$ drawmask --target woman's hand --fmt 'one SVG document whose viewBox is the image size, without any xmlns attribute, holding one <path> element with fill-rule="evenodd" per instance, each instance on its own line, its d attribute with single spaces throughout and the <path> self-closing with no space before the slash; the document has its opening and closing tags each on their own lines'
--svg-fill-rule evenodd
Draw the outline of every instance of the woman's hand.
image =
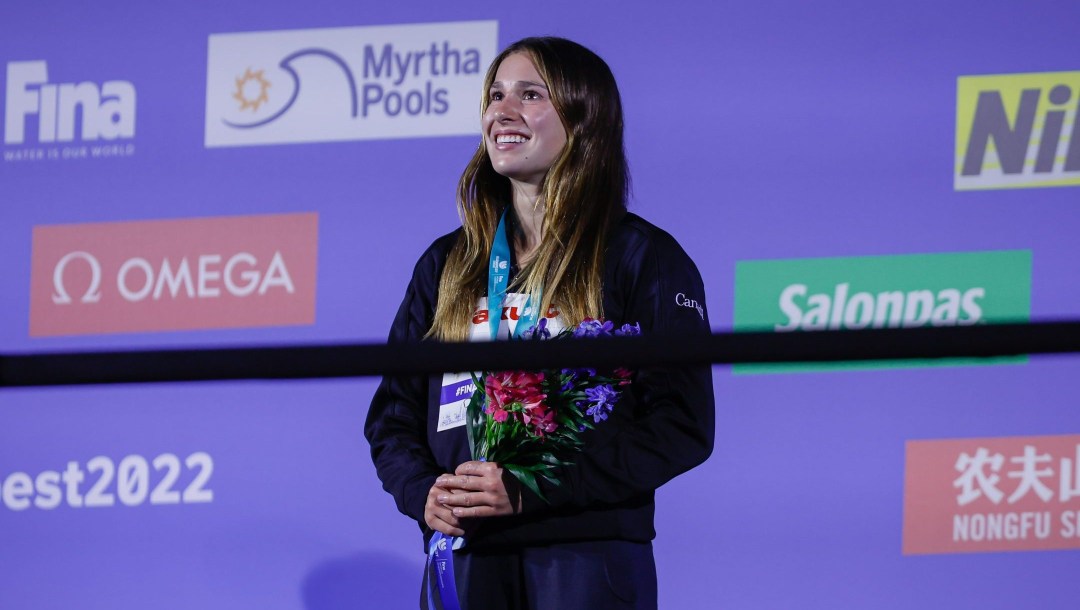
<svg viewBox="0 0 1080 610">
<path fill-rule="evenodd" d="M 521 499 L 519 486 L 512 484 L 508 488 L 505 478 L 512 476 L 495 462 L 468 461 L 458 466 L 454 475 L 441 475 L 432 490 L 440 488 L 444 491 L 436 494 L 435 501 L 451 511 L 451 517 L 459 519 L 498 516 L 514 514 L 521 511 Z"/>
<path fill-rule="evenodd" d="M 464 536 L 464 531 L 459 520 L 452 512 L 452 508 L 445 505 L 439 498 L 448 497 L 461 492 L 441 485 L 440 481 L 454 476 L 452 474 L 441 475 L 429 491 L 425 506 L 424 516 L 425 522 L 429 528 L 451 536 Z"/>
</svg>

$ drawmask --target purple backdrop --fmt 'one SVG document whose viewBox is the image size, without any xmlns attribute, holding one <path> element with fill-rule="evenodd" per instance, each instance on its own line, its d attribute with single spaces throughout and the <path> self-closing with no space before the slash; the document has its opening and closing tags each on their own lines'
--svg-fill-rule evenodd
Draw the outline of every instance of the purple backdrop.
<svg viewBox="0 0 1080 610">
<path fill-rule="evenodd" d="M 1 144 L 0 185 L 0 351 L 10 353 L 82 349 L 383 341 L 417 256 L 433 239 L 455 227 L 454 188 L 478 135 L 439 135 L 260 145 L 206 146 L 208 41 L 213 34 L 466 21 L 497 21 L 497 47 L 527 35 L 556 34 L 583 42 L 608 60 L 622 86 L 634 187 L 632 209 L 675 235 L 703 271 L 714 328 L 732 328 L 736 261 L 965 251 L 1030 250 L 1033 256 L 1031 318 L 1076 317 L 1080 312 L 1078 187 L 957 191 L 953 188 L 958 76 L 1076 71 L 1078 5 L 1057 1 L 908 3 L 780 2 L 689 4 L 552 2 L 527 8 L 471 1 L 374 6 L 335 2 L 104 2 L 10 3 L 0 8 L 0 47 L 5 109 L 11 106 L 11 64 L 45 60 L 51 83 L 130 81 L 137 91 L 134 136 L 117 139 L 132 153 L 107 158 L 15 160 L 16 151 L 47 148 L 36 140 L 40 117 L 26 119 L 27 142 Z M 376 381 L 365 380 L 0 390 L 0 484 L 14 473 L 83 472 L 85 494 L 105 463 L 125 467 L 128 504 L 73 508 L 65 479 L 55 483 L 57 506 L 11 509 L 25 493 L 9 481 L 0 508 L 0 608 L 414 608 L 423 556 L 416 526 L 397 512 L 375 477 L 360 430 Z M 1020 365 L 747 375 L 716 367 L 717 445 L 711 460 L 658 492 L 657 554 L 663 608 L 890 608 L 1075 607 L 1077 551 L 906 556 L 901 553 L 905 440 L 1080 433 L 1076 397 L 1078 361 L 1070 357 L 1035 357 Z M 38 338 L 29 335 L 31 228 L 42 225 L 304 212 L 319 213 L 316 322 L 302 326 Z M 176 458 L 176 480 L 142 500 L 134 472 L 162 455 Z M 197 478 L 205 473 L 212 500 L 199 502 Z M 189 490 L 192 500 L 169 503 L 167 491 Z M 152 487 L 169 467 L 149 468 Z"/>
</svg>

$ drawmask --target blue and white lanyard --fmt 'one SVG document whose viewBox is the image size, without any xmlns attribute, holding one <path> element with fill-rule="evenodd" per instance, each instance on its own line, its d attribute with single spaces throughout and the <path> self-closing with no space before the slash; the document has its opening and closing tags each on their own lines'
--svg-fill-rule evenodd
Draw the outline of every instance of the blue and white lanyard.
<svg viewBox="0 0 1080 610">
<path fill-rule="evenodd" d="M 487 301 L 490 332 L 492 341 L 497 339 L 503 312 L 502 305 L 504 301 L 509 281 L 511 256 L 509 242 L 506 236 L 506 211 L 501 218 L 492 244 L 489 265 L 489 276 Z M 540 303 L 531 303 L 531 295 L 526 301 L 513 333 L 513 337 L 519 337 L 525 331 L 533 327 L 538 320 Z"/>
<path fill-rule="evenodd" d="M 453 564 L 453 551 L 462 547 L 464 543 L 463 538 L 448 536 L 436 531 L 429 542 L 427 567 L 428 571 L 428 589 L 427 594 L 429 610 L 436 610 L 434 588 L 438 590 L 443 610 L 459 610 Z M 490 253 L 487 304 L 491 341 L 497 340 L 503 312 L 502 308 L 509 282 L 511 253 L 505 227 L 507 212 L 504 212 L 499 222 Z M 515 338 L 534 326 L 539 316 L 539 302 L 530 306 L 531 296 L 526 299 L 525 304 L 512 334 Z"/>
</svg>

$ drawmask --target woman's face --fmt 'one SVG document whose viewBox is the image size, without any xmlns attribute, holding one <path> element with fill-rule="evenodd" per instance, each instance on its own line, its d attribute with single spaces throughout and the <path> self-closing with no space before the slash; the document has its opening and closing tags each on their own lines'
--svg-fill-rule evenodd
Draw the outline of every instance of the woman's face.
<svg viewBox="0 0 1080 610">
<path fill-rule="evenodd" d="M 496 172 L 514 181 L 538 186 L 566 144 L 567 136 L 557 112 L 551 101 L 547 87 L 528 56 L 522 53 L 514 53 L 505 58 L 499 66 L 493 83 L 488 93 L 489 103 L 482 119 L 482 127 L 489 156 Z"/>
</svg>

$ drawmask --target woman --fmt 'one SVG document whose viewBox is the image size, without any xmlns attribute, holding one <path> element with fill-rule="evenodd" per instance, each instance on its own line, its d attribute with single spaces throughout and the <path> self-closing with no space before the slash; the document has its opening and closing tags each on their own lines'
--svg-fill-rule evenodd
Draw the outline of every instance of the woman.
<svg viewBox="0 0 1080 610">
<path fill-rule="evenodd" d="M 495 59 L 487 74 L 482 109 L 482 142 L 460 180 L 458 202 L 464 227 L 437 240 L 420 259 L 390 334 L 390 341 L 483 340 L 519 334 L 526 323 L 518 319 L 525 310 L 542 312 L 552 326 L 570 326 L 587 317 L 640 325 L 644 334 L 709 330 L 699 272 L 672 237 L 625 210 L 629 178 L 623 146 L 623 123 L 619 92 L 607 64 L 587 48 L 560 38 L 527 38 L 511 45 Z M 462 608 L 654 608 L 658 602 L 652 551 L 654 492 L 662 483 L 704 461 L 713 449 L 714 411 L 710 368 L 702 366 L 639 370 L 607 422 L 586 434 L 584 450 L 558 472 L 561 486 L 543 486 L 544 500 L 520 486 L 496 463 L 470 461 L 460 397 L 464 376 L 384 378 L 373 400 L 365 428 L 379 476 L 401 511 L 419 523 L 427 541 L 436 532 L 466 538 L 465 548 L 453 554 L 455 581 Z M 487 297 L 500 280 L 489 269 L 509 269 L 506 300 L 489 308 Z M 505 243 L 498 228 L 505 215 Z"/>
</svg>

